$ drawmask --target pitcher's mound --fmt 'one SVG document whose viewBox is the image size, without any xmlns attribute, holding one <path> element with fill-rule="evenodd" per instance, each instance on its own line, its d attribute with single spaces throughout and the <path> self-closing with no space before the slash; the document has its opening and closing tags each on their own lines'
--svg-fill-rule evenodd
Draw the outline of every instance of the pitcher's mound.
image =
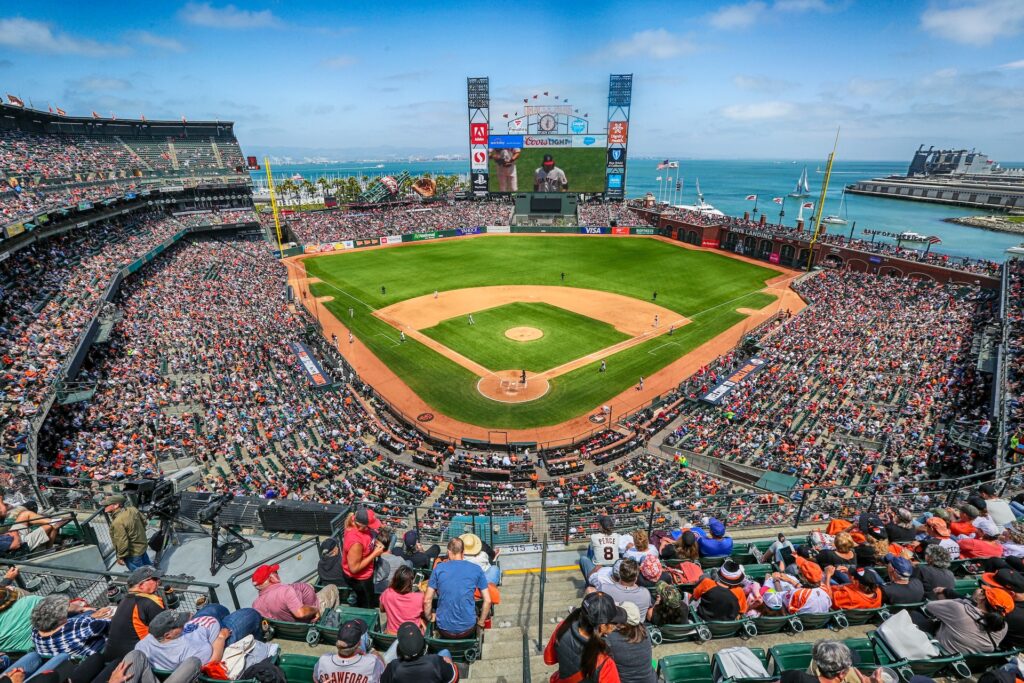
<svg viewBox="0 0 1024 683">
<path fill-rule="evenodd" d="M 497 372 L 482 378 L 478 382 L 478 390 L 483 396 L 496 401 L 507 403 L 518 403 L 531 401 L 544 396 L 549 390 L 549 382 L 527 372 L 526 382 L 522 383 L 522 370 L 508 370 Z"/>
<path fill-rule="evenodd" d="M 531 341 L 541 338 L 544 334 L 542 330 L 532 327 L 520 326 L 507 329 L 504 334 L 508 338 L 513 340 L 522 342 Z"/>
</svg>

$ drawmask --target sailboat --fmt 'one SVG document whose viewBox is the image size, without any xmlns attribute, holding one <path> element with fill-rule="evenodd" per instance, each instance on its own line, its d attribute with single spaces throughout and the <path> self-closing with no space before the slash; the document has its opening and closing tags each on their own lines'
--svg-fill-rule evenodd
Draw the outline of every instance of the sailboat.
<svg viewBox="0 0 1024 683">
<path fill-rule="evenodd" d="M 705 215 L 714 216 L 724 216 L 725 214 L 708 203 L 705 202 L 704 197 L 700 189 L 699 178 L 696 182 L 697 204 L 693 205 L 674 205 L 674 208 L 690 211 Z"/>
<path fill-rule="evenodd" d="M 807 167 L 805 166 L 801 175 L 797 182 L 794 191 L 788 195 L 789 197 L 800 198 L 808 197 L 810 195 L 807 171 Z"/>
<path fill-rule="evenodd" d="M 838 213 L 834 215 L 830 215 L 821 220 L 824 223 L 838 225 L 845 225 L 849 222 L 845 216 L 845 187 L 841 196 L 841 200 Z"/>
</svg>

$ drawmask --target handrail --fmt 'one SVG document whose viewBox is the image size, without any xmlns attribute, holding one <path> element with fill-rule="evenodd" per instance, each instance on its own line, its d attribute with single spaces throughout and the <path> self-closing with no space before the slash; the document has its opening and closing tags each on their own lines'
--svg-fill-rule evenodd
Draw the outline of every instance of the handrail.
<svg viewBox="0 0 1024 683">
<path fill-rule="evenodd" d="M 537 626 L 537 652 L 543 651 L 544 601 L 547 579 L 548 534 L 544 534 L 542 542 L 541 559 L 541 567 L 539 577 L 539 600 Z"/>
<path fill-rule="evenodd" d="M 526 629 L 523 629 L 522 634 L 522 657 L 523 661 L 522 674 L 522 680 L 527 683 L 532 681 L 530 658 L 529 637 Z"/>
</svg>

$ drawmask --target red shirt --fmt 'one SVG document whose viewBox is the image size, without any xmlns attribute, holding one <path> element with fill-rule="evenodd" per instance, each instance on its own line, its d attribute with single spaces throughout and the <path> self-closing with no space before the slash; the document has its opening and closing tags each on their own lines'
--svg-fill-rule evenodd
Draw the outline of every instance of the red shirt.
<svg viewBox="0 0 1024 683">
<path fill-rule="evenodd" d="M 363 550 L 364 557 L 371 552 L 373 545 L 372 537 L 367 532 L 359 530 L 358 528 L 353 527 L 346 530 L 343 537 L 343 544 L 342 563 L 343 571 L 346 576 L 359 580 L 370 579 L 373 574 L 373 564 L 371 561 L 359 574 L 353 574 L 348 565 L 348 558 L 350 549 L 356 545 L 361 545 Z"/>
<path fill-rule="evenodd" d="M 1000 543 L 968 538 L 957 541 L 961 551 L 960 557 L 965 559 L 968 558 L 978 558 L 1001 557 L 1003 554 L 1003 548 Z"/>
</svg>

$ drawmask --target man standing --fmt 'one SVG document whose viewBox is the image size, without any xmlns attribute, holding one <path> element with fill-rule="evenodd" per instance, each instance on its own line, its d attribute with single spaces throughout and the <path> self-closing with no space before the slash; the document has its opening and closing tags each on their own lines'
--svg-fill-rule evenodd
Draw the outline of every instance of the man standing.
<svg viewBox="0 0 1024 683">
<path fill-rule="evenodd" d="M 556 166 L 553 157 L 549 154 L 545 154 L 541 166 L 535 170 L 534 189 L 535 192 L 564 192 L 568 191 L 568 182 L 566 176 L 562 170 Z"/>
<path fill-rule="evenodd" d="M 102 502 L 104 510 L 111 519 L 109 530 L 117 558 L 117 563 L 123 565 L 130 571 L 153 564 L 147 553 L 146 523 L 140 511 L 134 507 L 126 507 L 127 498 L 122 494 L 107 496 Z"/>
<path fill-rule="evenodd" d="M 507 148 L 505 149 L 490 149 L 490 158 L 495 162 L 499 192 L 518 192 L 518 184 L 516 166 L 516 162 L 519 158 L 522 150 L 518 148 Z"/>
<path fill-rule="evenodd" d="M 472 314 L 469 314 L 468 317 L 468 324 L 471 325 L 475 325 L 475 322 Z"/>
<path fill-rule="evenodd" d="M 602 359 L 599 370 L 599 372 L 603 372 L 602 373 L 606 371 L 606 361 Z"/>
<path fill-rule="evenodd" d="M 463 559 L 464 545 L 460 538 L 452 538 L 447 545 L 448 560 L 439 564 L 431 574 L 423 600 L 423 614 L 433 621 L 440 636 L 447 639 L 462 639 L 475 637 L 478 627 L 483 628 L 487 620 L 491 603 L 487 578 L 479 566 Z M 474 593 L 479 589 L 483 602 L 480 616 L 476 614 Z M 436 593 L 438 600 L 437 614 L 434 614 L 433 600 Z"/>
</svg>

